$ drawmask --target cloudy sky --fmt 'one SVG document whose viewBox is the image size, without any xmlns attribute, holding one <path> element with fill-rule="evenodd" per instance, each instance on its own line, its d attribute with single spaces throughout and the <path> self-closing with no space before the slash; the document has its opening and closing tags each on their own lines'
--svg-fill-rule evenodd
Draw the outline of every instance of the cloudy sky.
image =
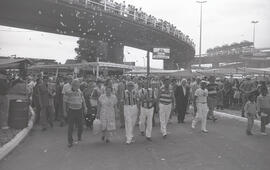
<svg viewBox="0 0 270 170">
<path fill-rule="evenodd" d="M 252 41 L 253 27 L 251 23 L 252 20 L 258 20 L 259 22 L 256 26 L 256 38 L 255 45 L 257 48 L 270 47 L 270 38 L 269 34 L 270 26 L 270 0 L 208 0 L 203 7 L 203 31 L 202 52 L 204 53 L 206 49 L 225 44 L 229 44 L 246 40 Z M 64 63 L 67 58 L 75 58 L 76 54 L 73 49 L 77 46 L 76 42 L 78 38 L 74 37 L 52 34 L 33 31 L 0 26 L 0 56 L 16 55 L 22 57 L 44 58 L 55 59 L 60 62 Z M 164 19 L 170 22 L 183 32 L 191 37 L 194 41 L 196 45 L 196 53 L 198 53 L 199 43 L 199 22 L 200 8 L 198 3 L 194 0 L 126 0 L 126 3 L 134 5 L 139 8 L 141 7 L 146 12 L 158 18 Z M 144 66 L 146 62 L 145 59 L 146 52 L 127 47 L 125 49 L 125 57 L 126 61 L 137 61 L 136 65 Z M 162 67 L 162 61 L 152 61 L 151 64 L 154 67 Z"/>
</svg>

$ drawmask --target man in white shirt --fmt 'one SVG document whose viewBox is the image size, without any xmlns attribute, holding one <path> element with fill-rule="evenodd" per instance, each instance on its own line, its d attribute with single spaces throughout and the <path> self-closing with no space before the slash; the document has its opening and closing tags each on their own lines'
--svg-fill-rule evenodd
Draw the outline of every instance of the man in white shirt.
<svg viewBox="0 0 270 170">
<path fill-rule="evenodd" d="M 64 122 L 64 118 L 67 117 L 67 113 L 66 108 L 68 96 L 67 95 L 68 92 L 71 91 L 71 83 L 73 78 L 72 75 L 68 75 L 67 79 L 67 83 L 65 84 L 64 85 L 62 90 L 63 98 L 63 115 L 60 117 L 63 117 L 59 119 L 61 120 L 60 126 L 63 126 Z"/>
<path fill-rule="evenodd" d="M 195 91 L 194 100 L 194 111 L 196 112 L 196 116 L 192 122 L 192 128 L 194 129 L 198 121 L 201 120 L 201 128 L 202 132 L 207 133 L 208 131 L 207 129 L 206 131 L 206 126 L 208 110 L 207 101 L 208 94 L 208 90 L 206 88 L 207 83 L 205 81 L 201 81 L 200 86 L 200 88 Z"/>
</svg>

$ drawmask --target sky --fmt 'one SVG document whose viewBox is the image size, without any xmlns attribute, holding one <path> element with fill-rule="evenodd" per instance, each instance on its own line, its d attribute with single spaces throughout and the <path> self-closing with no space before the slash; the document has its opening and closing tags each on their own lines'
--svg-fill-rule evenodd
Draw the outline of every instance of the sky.
<svg viewBox="0 0 270 170">
<path fill-rule="evenodd" d="M 234 42 L 240 42 L 244 40 L 252 41 L 253 31 L 253 26 L 250 21 L 254 20 L 260 21 L 256 26 L 256 35 L 255 44 L 256 48 L 261 48 L 270 47 L 270 38 L 269 34 L 270 26 L 270 0 L 209 0 L 203 5 L 202 54 L 209 48 L 226 44 L 230 44 Z M 0 26 L 0 56 L 4 56 L 15 55 L 19 57 L 42 58 L 55 59 L 59 62 L 64 63 L 66 59 L 73 59 L 76 55 L 74 50 L 77 46 L 76 42 L 79 37 L 73 37 L 47 33 L 21 29 Z M 168 21 L 174 25 L 184 33 L 190 36 L 194 41 L 196 45 L 196 54 L 198 54 L 199 49 L 200 15 L 200 5 L 194 0 L 125 0 L 126 4 L 130 4 L 134 5 L 138 8 L 142 7 L 143 11 L 156 17 Z M 125 47 L 124 53 L 125 57 L 125 61 L 135 61 L 137 65 L 142 66 L 146 65 L 146 51 L 136 49 L 129 47 Z M 163 62 L 159 60 L 151 60 L 151 67 L 162 68 Z M 114 1 L 121 2 L 119 0 Z"/>
</svg>

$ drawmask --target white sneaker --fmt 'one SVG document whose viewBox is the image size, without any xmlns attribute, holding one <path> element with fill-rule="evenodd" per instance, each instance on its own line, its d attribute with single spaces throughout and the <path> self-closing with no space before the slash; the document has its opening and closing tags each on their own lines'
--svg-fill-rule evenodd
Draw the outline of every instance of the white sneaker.
<svg viewBox="0 0 270 170">
<path fill-rule="evenodd" d="M 259 133 L 264 136 L 267 136 L 267 134 L 268 133 L 264 132 Z"/>
<path fill-rule="evenodd" d="M 208 133 L 208 130 L 202 130 L 203 133 Z"/>
<path fill-rule="evenodd" d="M 195 129 L 195 125 L 193 123 L 191 126 L 192 129 Z"/>
</svg>

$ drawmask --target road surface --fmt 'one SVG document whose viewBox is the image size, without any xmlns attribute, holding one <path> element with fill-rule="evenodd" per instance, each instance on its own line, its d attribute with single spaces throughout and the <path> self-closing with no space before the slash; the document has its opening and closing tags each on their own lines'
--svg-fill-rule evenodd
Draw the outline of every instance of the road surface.
<svg viewBox="0 0 270 170">
<path fill-rule="evenodd" d="M 167 125 L 170 133 L 166 139 L 162 139 L 158 126 L 153 128 L 152 142 L 147 141 L 140 134 L 137 126 L 135 131 L 136 137 L 136 143 L 129 145 L 124 145 L 124 130 L 117 130 L 115 135 L 109 145 L 101 142 L 100 136 L 94 136 L 90 130 L 85 130 L 83 136 L 83 141 L 71 148 L 67 148 L 67 128 L 54 127 L 45 132 L 35 129 L 30 134 L 13 152 L 0 162 L 0 169 L 3 170 L 108 170 L 206 170 L 270 170 L 270 136 L 260 136 L 258 127 L 255 127 L 253 136 L 246 136 L 245 131 L 246 124 L 238 121 L 224 118 L 220 118 L 216 123 L 208 122 L 208 126 L 209 134 L 200 133 L 200 123 L 195 129 L 191 129 L 190 124 L 191 120 L 189 116 L 185 124 L 177 124 L 175 119 L 172 124 Z"/>
</svg>

